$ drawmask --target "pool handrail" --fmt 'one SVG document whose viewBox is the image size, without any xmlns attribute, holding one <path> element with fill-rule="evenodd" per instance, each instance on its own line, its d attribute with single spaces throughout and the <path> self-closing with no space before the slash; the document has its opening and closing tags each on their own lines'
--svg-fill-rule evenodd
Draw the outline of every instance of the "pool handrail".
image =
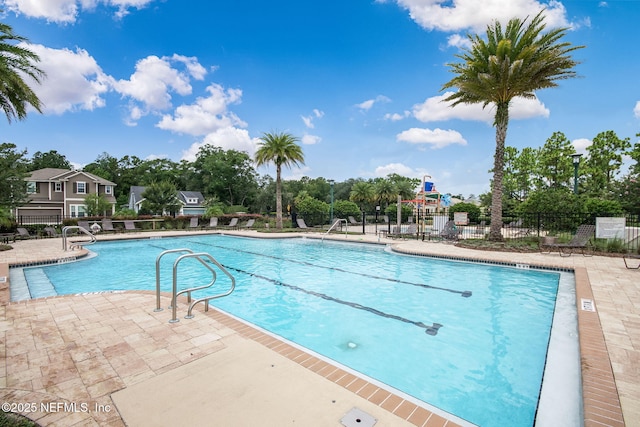
<svg viewBox="0 0 640 427">
<path fill-rule="evenodd" d="M 166 250 L 159 254 L 156 259 L 156 308 L 153 312 L 158 312 L 164 310 L 161 308 L 160 295 L 160 262 L 162 257 L 167 254 L 172 253 L 184 252 L 193 253 L 193 250 L 186 248 L 180 248 L 174 249 Z"/>
<path fill-rule="evenodd" d="M 198 299 L 190 303 L 186 319 L 193 318 L 192 310 L 195 305 L 200 302 L 206 302 L 205 307 L 205 311 L 209 310 L 208 300 L 219 298 L 231 294 L 235 288 L 235 278 L 218 262 L 209 254 L 204 252 L 198 253 L 191 252 L 180 256 L 175 260 L 173 267 L 172 305 L 172 319 L 168 322 L 173 323 L 178 322 L 177 315 L 177 295 L 187 292 L 190 300 L 190 292 L 210 287 L 215 283 L 217 276 L 213 267 L 202 258 L 205 258 L 212 264 L 216 266 L 226 275 L 230 278 L 231 282 L 230 288 L 226 292 Z M 212 272 L 214 278 L 210 283 L 204 286 L 195 287 L 184 290 L 179 293 L 177 291 L 177 271 L 179 263 L 183 260 L 188 258 L 195 258 L 205 266 Z"/>
<path fill-rule="evenodd" d="M 333 229 L 339 224 L 343 222 L 345 223 L 345 238 L 349 237 L 348 236 L 348 223 L 346 219 L 342 219 L 338 218 L 334 222 L 323 236 L 321 240 L 322 242 L 326 236 Z"/>
<path fill-rule="evenodd" d="M 82 241 L 78 241 L 72 242 L 71 248 L 73 249 L 76 246 L 82 247 L 83 245 L 87 245 L 94 244 L 97 240 L 95 236 L 90 231 L 85 228 L 81 226 L 66 226 L 62 228 L 62 239 L 63 249 L 65 252 L 68 251 L 67 238 L 68 231 L 71 230 L 76 229 L 89 236 L 90 236 L 90 240 Z"/>
</svg>

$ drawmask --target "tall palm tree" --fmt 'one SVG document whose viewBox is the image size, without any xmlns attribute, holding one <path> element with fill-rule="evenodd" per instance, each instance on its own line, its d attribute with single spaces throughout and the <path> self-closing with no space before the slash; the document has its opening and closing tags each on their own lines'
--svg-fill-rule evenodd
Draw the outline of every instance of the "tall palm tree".
<svg viewBox="0 0 640 427">
<path fill-rule="evenodd" d="M 18 46 L 15 42 L 27 42 L 26 38 L 14 34 L 12 27 L 0 22 L 0 106 L 6 115 L 10 124 L 14 119 L 21 120 L 25 119 L 27 114 L 27 106 L 30 105 L 40 113 L 42 107 L 39 99 L 29 86 L 23 81 L 23 76 L 28 76 L 38 83 L 45 77 L 45 73 L 33 64 L 40 61 L 38 55 L 25 48 Z"/>
<path fill-rule="evenodd" d="M 300 140 L 288 133 L 282 133 L 275 132 L 271 133 L 264 133 L 260 141 L 255 155 L 255 159 L 257 166 L 273 163 L 276 167 L 276 229 L 283 229 L 282 216 L 282 188 L 281 173 L 283 165 L 290 167 L 294 165 L 300 165 L 304 164 L 304 156 L 301 147 L 295 143 Z"/>
<path fill-rule="evenodd" d="M 349 197 L 350 200 L 358 204 L 363 212 L 365 211 L 365 206 L 370 203 L 374 201 L 376 195 L 374 186 L 370 183 L 365 181 L 357 181 L 352 187 Z"/>
<path fill-rule="evenodd" d="M 496 145 L 493 171 L 490 240 L 502 241 L 502 185 L 505 143 L 509 118 L 509 106 L 512 99 L 518 97 L 531 99 L 536 97 L 535 90 L 558 86 L 557 81 L 574 77 L 576 73 L 571 69 L 579 63 L 571 59 L 570 53 L 584 46 L 573 46 L 566 42 L 561 42 L 568 29 L 560 28 L 543 33 L 545 27 L 543 10 L 529 22 L 515 18 L 509 21 L 504 32 L 498 21 L 487 27 L 486 40 L 477 35 L 467 35 L 472 45 L 461 54 L 456 56 L 463 62 L 447 64 L 457 76 L 444 85 L 442 89 L 456 88 L 459 90 L 445 98 L 451 105 L 480 103 L 484 108 L 490 105 L 495 108 L 494 125 L 496 129 Z"/>
</svg>

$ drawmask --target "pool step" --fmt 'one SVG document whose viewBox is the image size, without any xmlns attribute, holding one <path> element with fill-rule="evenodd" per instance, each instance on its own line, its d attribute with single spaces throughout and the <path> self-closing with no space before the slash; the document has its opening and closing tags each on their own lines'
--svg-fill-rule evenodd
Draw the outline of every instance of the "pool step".
<svg viewBox="0 0 640 427">
<path fill-rule="evenodd" d="M 58 294 L 42 268 L 30 268 L 25 270 L 25 275 L 32 298 L 40 298 L 54 296 Z"/>
<path fill-rule="evenodd" d="M 24 268 L 12 268 L 9 270 L 10 290 L 10 298 L 12 302 L 26 300 L 31 299 L 31 295 L 29 289 L 26 279 L 24 275 Z"/>
</svg>

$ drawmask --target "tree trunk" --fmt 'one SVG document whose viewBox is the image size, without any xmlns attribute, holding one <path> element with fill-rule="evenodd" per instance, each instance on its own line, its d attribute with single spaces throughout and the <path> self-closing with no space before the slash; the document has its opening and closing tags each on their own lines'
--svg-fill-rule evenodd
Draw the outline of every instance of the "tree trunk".
<svg viewBox="0 0 640 427">
<path fill-rule="evenodd" d="M 281 177 L 281 165 L 277 163 L 276 168 L 276 229 L 283 229 L 282 204 L 282 200 Z"/>
<path fill-rule="evenodd" d="M 492 186 L 491 223 L 488 239 L 491 241 L 503 241 L 502 230 L 502 206 L 505 144 L 509 117 L 508 111 L 509 103 L 498 103 L 495 117 L 496 137 L 496 147 L 494 157 L 493 179 Z"/>
</svg>

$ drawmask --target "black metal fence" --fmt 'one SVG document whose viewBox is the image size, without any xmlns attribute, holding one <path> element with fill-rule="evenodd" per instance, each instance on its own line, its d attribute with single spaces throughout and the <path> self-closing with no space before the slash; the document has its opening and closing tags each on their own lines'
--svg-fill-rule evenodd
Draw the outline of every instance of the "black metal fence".
<svg viewBox="0 0 640 427">
<path fill-rule="evenodd" d="M 508 241 L 538 245 L 548 239 L 561 243 L 570 241 L 580 224 L 596 225 L 596 234 L 591 242 L 598 252 L 622 253 L 631 252 L 640 253 L 640 215 L 577 214 L 569 215 L 559 215 L 540 212 L 505 214 L 500 229 L 503 238 Z M 337 227 L 337 231 L 343 231 L 346 224 L 349 232 L 368 234 L 381 234 L 386 236 L 401 235 L 405 238 L 413 238 L 421 240 L 436 240 L 440 238 L 447 221 L 454 221 L 457 232 L 457 240 L 478 239 L 487 239 L 491 225 L 491 216 L 481 216 L 472 219 L 463 214 L 445 213 L 430 213 L 420 216 L 411 216 L 399 223 L 393 218 L 378 214 L 353 215 Z M 308 226 L 327 230 L 332 219 L 325 215 L 307 216 L 302 216 Z"/>
</svg>

